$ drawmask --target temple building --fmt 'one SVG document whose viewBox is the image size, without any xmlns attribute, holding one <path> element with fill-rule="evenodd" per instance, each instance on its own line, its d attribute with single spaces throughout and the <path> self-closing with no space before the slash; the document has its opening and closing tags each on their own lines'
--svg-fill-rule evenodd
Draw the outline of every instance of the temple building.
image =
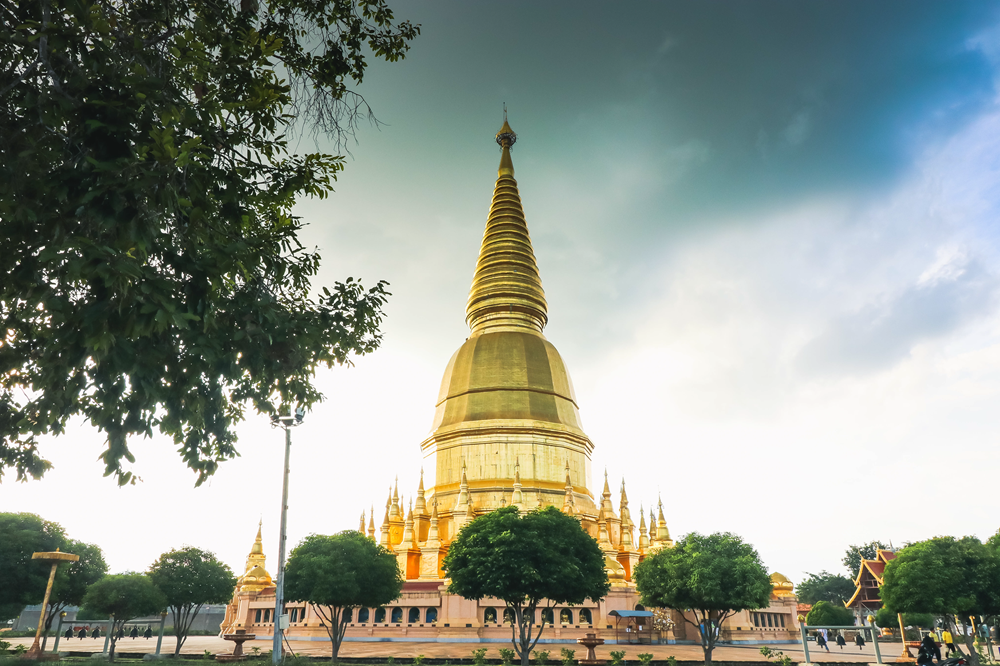
<svg viewBox="0 0 1000 666">
<path fill-rule="evenodd" d="M 601 493 L 591 491 L 593 443 L 582 428 L 577 400 L 567 369 L 556 347 L 543 336 L 549 313 L 514 173 L 511 151 L 517 137 L 505 119 L 495 138 L 501 149 L 498 177 L 467 305 L 465 318 L 471 332 L 448 362 L 441 385 L 430 435 L 419 446 L 434 471 L 434 487 L 425 487 L 423 476 L 410 501 L 404 505 L 397 486 L 391 488 L 379 525 L 373 512 L 361 515 L 358 529 L 395 553 L 406 581 L 401 598 L 384 608 L 360 609 L 349 625 L 345 640 L 401 640 L 510 641 L 510 629 L 504 626 L 503 603 L 494 599 L 471 601 L 448 593 L 442 563 L 458 531 L 476 517 L 510 504 L 526 510 L 552 505 L 579 520 L 582 529 L 594 538 L 605 555 L 605 567 L 613 587 L 605 599 L 571 607 L 551 609 L 541 620 L 553 623 L 541 640 L 570 641 L 596 629 L 600 632 L 612 629 L 611 611 L 637 610 L 640 601 L 631 577 L 634 566 L 650 553 L 673 546 L 661 501 L 647 512 L 641 506 L 636 524 L 623 479 L 614 494 L 605 472 Z M 796 601 L 790 581 L 775 573 L 771 607 L 758 613 L 743 613 L 729 620 L 722 630 L 725 640 L 793 640 L 797 637 Z M 239 582 L 223 630 L 245 629 L 266 635 L 274 602 L 273 587 L 261 561 L 247 559 L 247 572 Z M 290 637 L 326 639 L 319 617 L 303 604 L 289 603 Z M 695 631 L 675 612 L 668 639 L 683 640 Z"/>
<path fill-rule="evenodd" d="M 862 559 L 860 565 L 859 571 L 854 581 L 856 588 L 855 592 L 851 599 L 845 602 L 845 606 L 853 610 L 858 617 L 863 618 L 868 614 L 878 611 L 882 606 L 880 595 L 880 588 L 884 581 L 884 572 L 886 565 L 896 557 L 895 552 L 878 548 L 874 560 Z"/>
</svg>

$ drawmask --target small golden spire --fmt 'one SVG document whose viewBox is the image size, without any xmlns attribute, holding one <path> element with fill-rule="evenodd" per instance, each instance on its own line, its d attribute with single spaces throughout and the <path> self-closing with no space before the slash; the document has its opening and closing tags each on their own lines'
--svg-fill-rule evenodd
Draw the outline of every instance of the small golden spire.
<svg viewBox="0 0 1000 666">
<path fill-rule="evenodd" d="M 662 498 L 659 498 L 659 510 L 657 524 L 657 541 L 662 543 L 668 546 L 672 546 L 673 544 L 664 516 Z"/>
<path fill-rule="evenodd" d="M 416 515 L 419 517 L 427 516 L 424 484 L 424 474 L 423 469 L 421 466 L 419 484 L 415 506 L 416 510 Z"/>
<path fill-rule="evenodd" d="M 467 321 L 474 334 L 498 329 L 525 328 L 541 333 L 547 322 L 547 306 L 522 207 L 510 154 L 510 148 L 516 140 L 516 135 L 508 124 L 505 113 L 504 123 L 496 138 L 502 153 L 494 194 L 467 306 Z"/>
<path fill-rule="evenodd" d="M 649 546 L 649 540 L 642 505 L 640 508 L 639 542 L 639 550 L 642 554 Z"/>
<path fill-rule="evenodd" d="M 359 532 L 363 535 L 365 534 L 366 520 L 365 521 L 366 515 L 364 510 L 363 510 L 360 517 Z"/>
<path fill-rule="evenodd" d="M 376 528 L 374 522 L 374 506 L 372 505 L 369 515 L 368 536 L 374 540 L 376 531 Z"/>
<path fill-rule="evenodd" d="M 468 483 L 466 471 L 466 464 L 463 458 L 459 496 L 457 501 L 458 507 L 466 507 L 469 503 Z"/>
</svg>

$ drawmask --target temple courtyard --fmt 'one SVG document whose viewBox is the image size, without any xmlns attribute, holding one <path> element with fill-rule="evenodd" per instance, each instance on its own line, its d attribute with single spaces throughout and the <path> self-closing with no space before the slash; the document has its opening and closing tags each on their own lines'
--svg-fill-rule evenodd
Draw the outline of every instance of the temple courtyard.
<svg viewBox="0 0 1000 666">
<path fill-rule="evenodd" d="M 487 659 L 499 660 L 499 648 L 511 647 L 510 643 L 378 642 L 344 641 L 339 655 L 343 658 L 376 658 L 393 656 L 396 660 L 407 660 L 419 655 L 429 658 L 448 659 L 470 659 L 473 649 L 487 647 Z M 690 644 L 668 645 L 603 645 L 596 649 L 598 657 L 610 660 L 610 650 L 624 650 L 626 661 L 638 662 L 636 656 L 641 653 L 652 653 L 657 661 L 673 656 L 680 661 L 704 661 L 701 646 Z M 833 645 L 829 653 L 815 650 L 810 644 L 810 657 L 813 662 L 875 663 L 874 651 L 870 642 L 862 651 L 850 644 L 842 650 Z M 763 662 L 759 645 L 722 645 L 713 651 L 713 662 Z M 192 636 L 183 644 L 182 653 L 186 655 L 202 655 L 206 650 L 215 653 L 232 651 L 232 644 L 216 636 Z M 148 640 L 125 638 L 118 642 L 115 654 L 123 656 L 154 653 L 156 644 L 156 636 Z M 331 654 L 329 642 L 292 640 L 289 645 L 297 655 L 327 657 Z M 102 652 L 104 639 L 64 639 L 60 640 L 60 652 Z M 560 651 L 564 648 L 576 650 L 576 658 L 586 657 L 586 649 L 575 643 L 540 643 L 540 648 L 550 651 L 549 664 L 558 664 Z M 781 651 L 798 664 L 805 660 L 800 643 L 770 645 L 774 649 Z M 899 655 L 899 644 L 880 642 L 883 662 L 893 662 Z M 271 649 L 271 640 L 256 640 L 244 644 L 248 653 L 255 647 L 266 653 Z M 171 655 L 175 643 L 173 637 L 165 636 L 161 651 Z M 9 638 L 13 645 L 20 643 L 30 646 L 32 638 Z M 51 637 L 48 647 L 51 651 Z"/>
</svg>

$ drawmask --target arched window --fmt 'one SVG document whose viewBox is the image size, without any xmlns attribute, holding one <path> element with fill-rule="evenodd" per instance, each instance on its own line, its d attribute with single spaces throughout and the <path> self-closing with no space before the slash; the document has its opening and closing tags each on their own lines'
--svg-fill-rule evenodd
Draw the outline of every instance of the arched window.
<svg viewBox="0 0 1000 666">
<path fill-rule="evenodd" d="M 351 623 L 353 620 L 353 608 L 348 608 L 343 611 L 344 615 L 344 621 L 347 623 Z"/>
<path fill-rule="evenodd" d="M 484 610 L 484 623 L 497 623 L 497 612 L 496 608 L 489 607 Z"/>
<path fill-rule="evenodd" d="M 534 611 L 530 611 L 524 610 L 522 615 L 530 620 L 533 624 L 535 620 Z"/>
<path fill-rule="evenodd" d="M 645 609 L 643 605 L 641 604 L 636 604 L 634 610 L 639 611 L 645 611 Z"/>
<path fill-rule="evenodd" d="M 426 612 L 425 619 L 426 623 L 433 623 L 437 621 L 438 613 L 436 608 L 429 608 Z"/>
<path fill-rule="evenodd" d="M 568 609 L 562 609 L 560 612 L 560 623 L 567 624 L 573 624 L 573 617 L 572 612 Z"/>
<path fill-rule="evenodd" d="M 386 620 L 386 609 L 383 607 L 375 610 L 374 621 L 376 623 L 384 623 Z"/>
<path fill-rule="evenodd" d="M 541 613 L 541 617 L 542 623 L 550 625 L 554 624 L 554 616 L 553 609 L 549 608 L 544 608 Z"/>
<path fill-rule="evenodd" d="M 396 607 L 391 610 L 391 623 L 401 623 L 403 618 L 403 613 L 402 608 Z"/>
<path fill-rule="evenodd" d="M 509 625 L 513 625 L 515 621 L 515 616 L 513 610 L 509 608 L 505 608 L 503 614 L 503 623 Z"/>
<path fill-rule="evenodd" d="M 358 623 L 367 623 L 370 617 L 370 613 L 369 609 L 365 608 L 360 608 L 358 615 Z"/>
<path fill-rule="evenodd" d="M 420 608 L 412 608 L 409 609 L 407 622 L 412 624 L 413 623 L 419 623 L 420 619 Z"/>
<path fill-rule="evenodd" d="M 592 624 L 592 615 L 590 609 L 581 609 L 579 613 L 579 622 L 582 624 Z"/>
</svg>

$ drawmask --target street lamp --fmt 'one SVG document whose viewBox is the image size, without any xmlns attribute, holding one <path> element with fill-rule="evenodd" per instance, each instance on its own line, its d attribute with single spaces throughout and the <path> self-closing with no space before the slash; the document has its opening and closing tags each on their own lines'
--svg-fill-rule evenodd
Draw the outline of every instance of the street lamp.
<svg viewBox="0 0 1000 666">
<path fill-rule="evenodd" d="M 303 422 L 305 411 L 304 407 L 299 406 L 296 410 L 294 417 L 289 415 L 282 416 L 274 415 L 271 421 L 272 427 L 285 429 L 285 448 L 281 510 L 279 544 L 279 555 L 276 579 L 276 595 L 273 627 L 272 663 L 276 666 L 282 662 L 282 633 L 281 620 L 283 613 L 283 592 L 285 557 L 289 466 L 291 439 L 291 428 L 299 425 Z"/>
</svg>

